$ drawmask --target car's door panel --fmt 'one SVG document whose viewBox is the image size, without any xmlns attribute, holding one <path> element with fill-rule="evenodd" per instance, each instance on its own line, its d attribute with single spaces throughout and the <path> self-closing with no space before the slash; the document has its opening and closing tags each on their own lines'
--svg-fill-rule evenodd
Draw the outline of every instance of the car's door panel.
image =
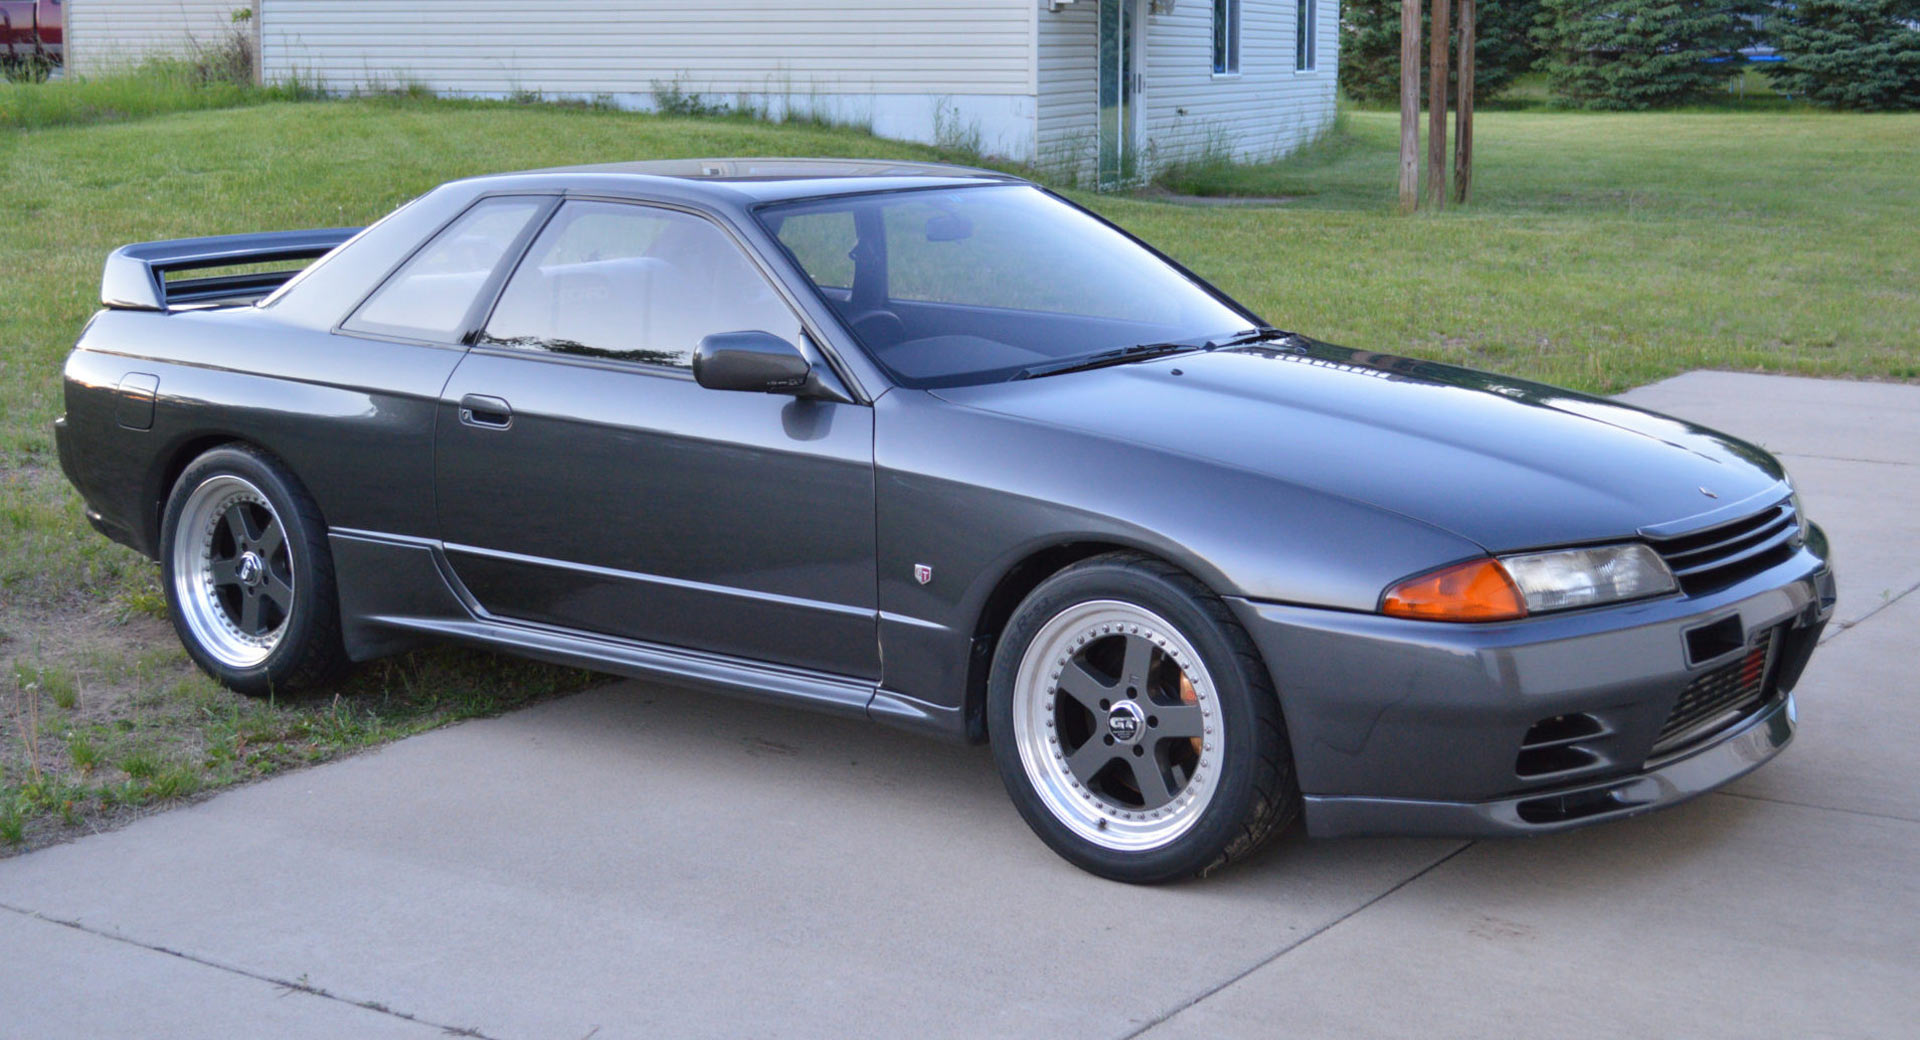
<svg viewBox="0 0 1920 1040">
<path fill-rule="evenodd" d="M 857 675 L 877 675 L 870 408 L 790 397 L 705 390 L 689 379 L 482 349 L 464 359 L 445 392 L 437 445 L 440 524 L 454 570 L 479 602 L 494 614 Z M 492 427 L 461 422 L 463 397 L 511 392 L 511 426 Z"/>
<path fill-rule="evenodd" d="M 822 400 L 702 388 L 683 365 L 699 335 L 750 326 L 798 339 L 800 325 L 728 238 L 700 217 L 632 205 L 578 201 L 563 205 L 509 282 L 478 346 L 463 360 L 443 392 L 436 447 L 436 483 L 442 540 L 456 576 L 489 614 L 866 678 L 878 676 L 871 408 Z"/>
</svg>

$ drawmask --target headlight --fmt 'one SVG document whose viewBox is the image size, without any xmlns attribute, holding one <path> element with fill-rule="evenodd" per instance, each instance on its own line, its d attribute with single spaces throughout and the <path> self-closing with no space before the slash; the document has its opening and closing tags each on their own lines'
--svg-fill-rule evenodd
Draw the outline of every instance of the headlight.
<svg viewBox="0 0 1920 1040">
<path fill-rule="evenodd" d="M 1638 543 L 1621 545 L 1507 556 L 1499 559 L 1524 598 L 1530 613 L 1599 605 L 1675 592 L 1678 585 L 1663 559 L 1649 547 Z"/>
<path fill-rule="evenodd" d="M 1469 561 L 1408 578 L 1384 592 L 1380 610 L 1387 615 L 1416 619 L 1471 622 L 1511 620 L 1535 613 L 1599 605 L 1675 592 L 1677 583 L 1663 560 L 1649 546 L 1632 544 L 1514 555 Z"/>
</svg>

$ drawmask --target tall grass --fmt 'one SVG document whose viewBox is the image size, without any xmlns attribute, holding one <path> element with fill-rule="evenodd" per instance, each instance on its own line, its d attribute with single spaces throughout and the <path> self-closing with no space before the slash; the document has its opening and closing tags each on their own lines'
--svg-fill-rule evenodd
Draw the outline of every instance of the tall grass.
<svg viewBox="0 0 1920 1040">
<path fill-rule="evenodd" d="M 129 120 L 182 111 L 238 107 L 279 101 L 308 100 L 322 95 L 318 88 L 296 81 L 259 87 L 220 73 L 203 60 L 157 57 L 125 71 L 96 77 L 74 77 L 41 83 L 0 83 L 0 128 L 27 129 Z"/>
</svg>

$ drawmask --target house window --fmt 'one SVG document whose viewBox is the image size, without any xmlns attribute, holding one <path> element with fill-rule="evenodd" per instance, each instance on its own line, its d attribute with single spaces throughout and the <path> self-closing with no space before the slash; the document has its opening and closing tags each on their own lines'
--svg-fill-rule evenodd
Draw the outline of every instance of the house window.
<svg viewBox="0 0 1920 1040">
<path fill-rule="evenodd" d="M 1240 70 L 1241 18 L 1241 0 L 1213 0 L 1212 72 L 1217 75 L 1239 74 Z"/>
<path fill-rule="evenodd" d="M 1309 71 L 1316 68 L 1317 0 L 1296 0 L 1297 6 L 1296 31 L 1296 70 L 1301 71 Z"/>
</svg>

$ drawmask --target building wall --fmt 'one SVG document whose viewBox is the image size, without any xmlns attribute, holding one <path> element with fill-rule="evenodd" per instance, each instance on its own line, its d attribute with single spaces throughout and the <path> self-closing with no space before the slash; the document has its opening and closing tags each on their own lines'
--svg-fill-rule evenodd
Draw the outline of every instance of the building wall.
<svg viewBox="0 0 1920 1040">
<path fill-rule="evenodd" d="M 1037 163 L 1051 174 L 1091 179 L 1096 156 L 1098 107 L 1097 74 L 1098 0 L 1078 0 L 1055 11 L 1044 10 L 1044 0 L 1039 0 L 1037 39 Z"/>
<path fill-rule="evenodd" d="M 1272 159 L 1289 153 L 1322 133 L 1336 117 L 1339 0 L 1317 0 L 1317 62 L 1313 72 L 1295 71 L 1296 0 L 1242 0 L 1241 73 L 1218 77 L 1212 74 L 1212 0 L 1176 0 L 1169 14 L 1148 14 L 1145 24 L 1142 169 L 1215 150 L 1242 161 Z M 1054 11 L 1040 10 L 1038 32 L 1037 157 L 1043 169 L 1091 179 L 1097 148 L 1097 37 L 1099 0 L 1077 0 Z"/>
<path fill-rule="evenodd" d="M 777 116 L 795 110 L 871 127 L 882 135 L 930 142 L 941 137 L 1012 157 L 1030 158 L 1033 138 L 1033 26 L 1036 0 L 544 0 L 264 0 L 262 62 L 268 81 L 297 77 L 337 90 L 378 89 L 417 83 L 449 95 L 500 96 L 530 91 L 547 97 L 608 98 L 626 107 L 652 108 L 664 94 L 696 97 L 704 104 L 753 107 Z"/>
<path fill-rule="evenodd" d="M 1210 151 L 1227 151 L 1236 160 L 1255 161 L 1280 157 L 1309 142 L 1330 126 L 1336 114 L 1339 0 L 1317 0 L 1317 68 L 1309 73 L 1295 71 L 1297 9 L 1294 0 L 1242 0 L 1241 72 L 1237 77 L 1212 75 L 1212 4 L 1207 0 L 1177 0 L 1173 13 L 1148 19 L 1146 122 L 1150 164 Z"/>
<path fill-rule="evenodd" d="M 66 21 L 65 58 L 68 73 L 75 75 L 96 75 L 134 64 L 150 56 L 186 57 L 200 48 L 217 46 L 236 28 L 231 19 L 234 10 L 250 6 L 252 0 L 69 0 L 64 4 Z"/>
</svg>

